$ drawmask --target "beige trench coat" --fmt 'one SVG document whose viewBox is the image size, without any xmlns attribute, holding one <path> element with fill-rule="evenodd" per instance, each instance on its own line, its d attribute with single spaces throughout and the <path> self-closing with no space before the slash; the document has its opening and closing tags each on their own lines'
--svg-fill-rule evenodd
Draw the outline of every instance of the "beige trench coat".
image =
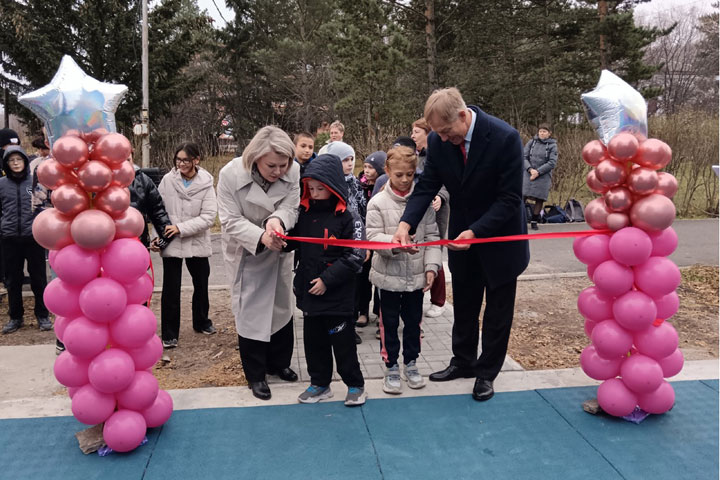
<svg viewBox="0 0 720 480">
<path fill-rule="evenodd" d="M 244 338 L 269 342 L 271 335 L 287 325 L 293 314 L 292 271 L 293 253 L 275 252 L 265 249 L 258 252 L 258 245 L 264 231 L 264 222 L 271 217 L 278 217 L 288 231 L 297 221 L 300 196 L 299 180 L 300 174 L 299 166 L 295 161 L 285 175 L 271 185 L 267 193 L 251 178 L 251 173 L 244 168 L 241 157 L 234 159 L 220 171 L 217 189 L 217 198 L 222 229 L 222 247 L 231 286 L 231 301 L 238 334 Z"/>
</svg>

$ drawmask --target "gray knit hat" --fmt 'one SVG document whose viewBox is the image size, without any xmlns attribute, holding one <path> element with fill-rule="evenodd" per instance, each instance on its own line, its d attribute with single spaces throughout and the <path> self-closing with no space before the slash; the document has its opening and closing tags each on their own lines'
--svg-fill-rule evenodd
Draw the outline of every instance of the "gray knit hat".
<svg viewBox="0 0 720 480">
<path fill-rule="evenodd" d="M 376 151 L 367 156 L 364 161 L 365 164 L 369 164 L 371 166 L 377 171 L 378 175 L 384 173 L 387 155 L 384 151 Z"/>
</svg>

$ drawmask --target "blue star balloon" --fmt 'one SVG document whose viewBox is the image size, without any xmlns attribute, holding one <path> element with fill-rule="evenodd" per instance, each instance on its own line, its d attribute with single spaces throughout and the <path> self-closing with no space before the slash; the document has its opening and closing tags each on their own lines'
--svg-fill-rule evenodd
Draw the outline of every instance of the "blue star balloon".
<svg viewBox="0 0 720 480">
<path fill-rule="evenodd" d="M 111 132 L 116 132 L 115 112 L 127 90 L 127 86 L 101 82 L 87 75 L 69 55 L 62 58 L 59 69 L 49 84 L 39 89 L 19 97 L 19 102 L 28 108 L 44 122 L 47 132 L 48 140 L 51 144 L 69 130 L 74 129 L 84 133 L 88 133 L 98 128 L 104 128 Z"/>
<path fill-rule="evenodd" d="M 615 134 L 622 132 L 630 132 L 642 139 L 647 138 L 648 131 L 647 126 L 647 105 L 642 95 L 619 77 L 607 70 L 603 70 L 599 81 L 595 89 L 580 96 L 588 119 L 592 125 L 601 141 L 606 145 Z"/>
</svg>

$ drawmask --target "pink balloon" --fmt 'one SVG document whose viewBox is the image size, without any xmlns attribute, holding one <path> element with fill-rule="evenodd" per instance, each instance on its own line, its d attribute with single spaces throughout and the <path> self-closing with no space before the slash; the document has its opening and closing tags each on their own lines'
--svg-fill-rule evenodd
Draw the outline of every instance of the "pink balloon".
<svg viewBox="0 0 720 480">
<path fill-rule="evenodd" d="M 79 213 L 89 208 L 90 204 L 90 200 L 87 194 L 81 187 L 76 184 L 72 184 L 68 183 L 60 186 L 52 192 L 51 201 L 54 207 L 61 213 L 69 217 L 73 217 Z"/>
<path fill-rule="evenodd" d="M 632 269 L 613 260 L 608 260 L 597 266 L 593 275 L 593 280 L 597 287 L 604 293 L 610 296 L 619 296 L 629 291 L 633 286 L 634 277 Z"/>
<path fill-rule="evenodd" d="M 36 175 L 39 183 L 51 190 L 55 190 L 62 185 L 75 183 L 78 180 L 71 170 L 65 168 L 52 157 L 41 162 L 36 169 Z"/>
<path fill-rule="evenodd" d="M 637 155 L 634 161 L 642 166 L 655 170 L 658 170 L 664 167 L 671 161 L 672 155 L 671 149 L 666 143 L 656 139 L 648 139 L 641 143 L 638 149 Z"/>
<path fill-rule="evenodd" d="M 59 278 L 70 284 L 77 285 L 84 285 L 99 275 L 100 271 L 100 257 L 96 251 L 86 250 L 74 244 L 65 247 L 57 252 L 53 264 L 53 268 Z"/>
<path fill-rule="evenodd" d="M 152 295 L 154 286 L 152 278 L 149 275 L 145 274 L 139 277 L 138 279 L 131 283 L 125 285 L 127 296 L 127 304 L 143 304 L 147 302 Z"/>
<path fill-rule="evenodd" d="M 115 219 L 116 232 L 115 239 L 124 238 L 134 238 L 138 237 L 143 233 L 145 226 L 145 221 L 141 213 L 137 209 L 130 207 Z"/>
<path fill-rule="evenodd" d="M 32 227 L 33 236 L 37 243 L 49 250 L 60 249 L 74 242 L 71 235 L 71 223 L 72 219 L 62 214 L 56 208 L 48 208 L 37 215 L 33 222 Z"/>
<path fill-rule="evenodd" d="M 68 283 L 59 278 L 54 278 L 46 287 L 43 296 L 44 303 L 48 309 L 56 315 L 73 318 L 80 315 L 81 311 L 79 301 L 80 291 L 79 287 Z"/>
<path fill-rule="evenodd" d="M 56 316 L 53 327 L 54 332 L 57 338 L 63 343 L 63 339 L 65 328 L 72 322 L 72 318 L 60 316 Z"/>
<path fill-rule="evenodd" d="M 136 370 L 143 370 L 152 368 L 162 356 L 163 350 L 161 339 L 156 335 L 152 335 L 150 339 L 141 347 L 125 350 L 132 356 Z"/>
<path fill-rule="evenodd" d="M 580 357 L 580 361 L 582 369 L 588 376 L 596 380 L 604 380 L 616 377 L 620 372 L 620 367 L 624 359 L 620 357 L 612 359 L 607 359 L 600 356 L 593 345 L 589 345 L 583 349 Z"/>
<path fill-rule="evenodd" d="M 676 212 L 674 204 L 668 197 L 658 194 L 650 194 L 635 201 L 630 211 L 630 217 L 632 225 L 647 231 L 660 231 L 670 227 L 675 218 Z"/>
<path fill-rule="evenodd" d="M 669 198 L 673 198 L 676 193 L 678 189 L 678 182 L 676 178 L 672 175 L 666 172 L 658 172 L 658 181 L 657 188 L 655 191 L 655 193 L 661 194 Z"/>
<path fill-rule="evenodd" d="M 90 250 L 100 249 L 106 247 L 113 239 L 115 235 L 115 225 L 113 219 L 106 213 L 99 210 L 92 209 L 81 212 L 73 220 L 71 226 L 71 232 L 73 240 L 81 247 Z"/>
<path fill-rule="evenodd" d="M 49 250 L 48 253 L 48 262 L 52 270 L 53 269 L 54 271 L 54 263 L 58 250 Z"/>
<path fill-rule="evenodd" d="M 630 225 L 630 220 L 628 215 L 624 213 L 614 212 L 607 215 L 606 219 L 607 227 L 614 232 L 622 229 Z"/>
<path fill-rule="evenodd" d="M 673 353 L 666 357 L 658 361 L 663 371 L 663 376 L 666 378 L 672 377 L 678 374 L 682 369 L 684 362 L 684 358 L 682 352 L 678 347 Z"/>
<path fill-rule="evenodd" d="M 101 161 L 112 167 L 119 166 L 122 162 L 127 160 L 133 150 L 128 139 L 119 133 L 109 133 L 99 138 L 96 142 L 93 150 L 91 154 L 91 159 Z"/>
<path fill-rule="evenodd" d="M 658 175 L 654 170 L 642 167 L 632 170 L 628 176 L 627 183 L 629 190 L 633 193 L 640 195 L 646 195 L 652 193 L 658 187 Z"/>
<path fill-rule="evenodd" d="M 125 310 L 110 326 L 110 331 L 113 343 L 126 348 L 137 348 L 142 346 L 148 342 L 157 329 L 157 321 L 155 316 L 150 309 L 142 305 L 133 304 L 127 306 Z"/>
<path fill-rule="evenodd" d="M 645 355 L 639 354 L 634 354 L 624 360 L 621 367 L 621 374 L 623 382 L 629 389 L 636 393 L 648 393 L 653 391 L 658 388 L 663 381 L 663 376 L 661 368 L 657 361 Z"/>
<path fill-rule="evenodd" d="M 588 338 L 591 338 L 592 332 L 594 330 L 595 326 L 599 323 L 595 321 L 588 318 L 586 318 L 584 324 L 584 329 L 585 333 Z"/>
<path fill-rule="evenodd" d="M 677 332 L 673 326 L 667 322 L 663 322 L 657 326 L 653 325 L 642 331 L 635 333 L 634 343 L 640 353 L 659 361 L 664 358 L 672 354 L 678 347 L 679 341 Z"/>
<path fill-rule="evenodd" d="M 665 257 L 660 257 L 652 256 L 645 262 L 634 267 L 635 279 L 637 287 L 650 296 L 656 298 L 666 295 L 674 291 L 681 284 L 681 274 L 676 264 L 671 260 Z"/>
<path fill-rule="evenodd" d="M 114 279 L 125 284 L 134 282 L 142 275 L 146 274 L 150 264 L 150 255 L 144 245 L 137 239 L 126 238 L 114 240 L 106 249 L 101 256 L 101 261 L 104 272 Z"/>
<path fill-rule="evenodd" d="M 612 307 L 613 315 L 616 321 L 627 330 L 634 331 L 640 331 L 646 329 L 655 321 L 657 312 L 655 304 L 651 298 L 643 292 L 637 291 L 629 291 L 615 300 Z"/>
<path fill-rule="evenodd" d="M 585 219 L 590 226 L 595 229 L 607 229 L 607 216 L 611 213 L 607 207 L 603 198 L 596 198 L 589 202 L 585 208 Z"/>
<path fill-rule="evenodd" d="M 607 413 L 614 416 L 620 417 L 628 415 L 633 412 L 637 404 L 637 398 L 635 394 L 626 387 L 622 380 L 615 378 L 611 378 L 602 383 L 598 388 L 597 397 L 599 406 Z"/>
<path fill-rule="evenodd" d="M 164 424 L 171 416 L 173 409 L 173 401 L 170 395 L 164 390 L 159 390 L 156 398 L 152 405 L 143 411 L 142 414 L 146 421 L 148 428 L 158 427 Z"/>
<path fill-rule="evenodd" d="M 115 410 L 116 404 L 115 395 L 104 393 L 98 391 L 90 385 L 84 385 L 77 390 L 72 397 L 72 410 L 73 414 L 78 421 L 88 425 L 96 425 L 104 422 L 112 415 Z"/>
<path fill-rule="evenodd" d="M 592 286 L 585 289 L 578 295 L 578 310 L 584 317 L 598 322 L 612 317 L 613 313 L 612 309 L 613 301 L 612 297 L 605 294 L 596 287 Z"/>
<path fill-rule="evenodd" d="M 159 390 L 158 381 L 152 373 L 143 370 L 136 371 L 133 380 L 127 388 L 116 394 L 119 408 L 126 408 L 131 410 L 140 411 L 150 407 L 154 402 Z"/>
<path fill-rule="evenodd" d="M 629 189 L 623 186 L 618 186 L 610 189 L 604 195 L 605 202 L 609 210 L 613 212 L 624 212 L 630 209 L 633 201 L 633 197 Z"/>
<path fill-rule="evenodd" d="M 627 173 L 625 165 L 609 159 L 605 159 L 598 164 L 595 170 L 597 179 L 606 186 L 611 187 L 623 184 L 627 178 Z"/>
<path fill-rule="evenodd" d="M 108 446 L 113 450 L 117 452 L 128 452 L 133 450 L 141 444 L 145 436 L 147 429 L 146 422 L 142 414 L 131 410 L 121 409 L 111 415 L 105 423 L 103 429 L 103 438 Z"/>
<path fill-rule="evenodd" d="M 102 211 L 114 218 L 116 218 L 122 214 L 130 205 L 130 193 L 128 189 L 114 185 L 112 185 L 97 195 L 93 201 L 93 206 L 97 209 Z"/>
<path fill-rule="evenodd" d="M 592 281 L 595 269 L 597 268 L 597 265 L 588 265 L 587 270 L 588 278 Z"/>
<path fill-rule="evenodd" d="M 100 353 L 106 348 L 109 338 L 109 333 L 108 328 L 104 325 L 90 320 L 82 316 L 76 318 L 66 327 L 63 337 L 63 342 L 70 353 L 81 358 L 91 359 Z"/>
<path fill-rule="evenodd" d="M 609 250 L 614 260 L 621 264 L 628 266 L 634 266 L 645 262 L 650 256 L 653 246 L 651 239 L 643 230 L 633 227 L 627 227 L 614 233 L 609 242 Z"/>
<path fill-rule="evenodd" d="M 79 137 L 65 135 L 54 142 L 52 149 L 52 157 L 63 166 L 67 168 L 76 168 L 80 166 L 88 160 L 88 148 L 86 143 Z"/>
<path fill-rule="evenodd" d="M 648 393 L 638 395 L 638 403 L 639 407 L 649 413 L 656 414 L 662 414 L 670 410 L 673 406 L 675 402 L 675 395 L 673 387 L 667 382 L 663 381 L 659 387 L 655 391 Z"/>
<path fill-rule="evenodd" d="M 598 140 L 594 140 L 587 143 L 583 148 L 581 154 L 584 161 L 589 165 L 594 166 L 598 164 L 606 153 L 606 149 L 604 145 Z"/>
<path fill-rule="evenodd" d="M 583 263 L 587 265 L 597 265 L 607 260 L 611 259 L 609 248 L 610 237 L 607 235 L 594 235 L 586 237 L 579 237 L 574 240 L 573 245 L 573 249 L 576 257 Z"/>
<path fill-rule="evenodd" d="M 590 190 L 596 193 L 603 194 L 610 188 L 605 185 L 598 179 L 596 173 L 596 171 L 593 167 L 588 173 L 586 177 L 586 182 Z"/>
<path fill-rule="evenodd" d="M 132 162 L 128 161 L 122 163 L 112 170 L 113 177 L 112 184 L 122 187 L 129 187 L 132 183 L 135 177 L 135 171 Z"/>
<path fill-rule="evenodd" d="M 648 232 L 653 244 L 652 255 L 661 257 L 668 256 L 674 252 L 678 244 L 678 237 L 676 232 L 671 226 L 658 232 Z"/>
<path fill-rule="evenodd" d="M 606 320 L 597 324 L 592 331 L 591 339 L 598 355 L 606 359 L 612 359 L 620 357 L 626 354 L 630 349 L 633 343 L 633 338 L 631 334 L 613 320 Z"/>
<path fill-rule="evenodd" d="M 83 387 L 67 387 L 69 397 L 72 399 L 77 391 Z"/>
<path fill-rule="evenodd" d="M 134 364 L 129 354 L 120 348 L 110 348 L 97 355 L 90 363 L 88 370 L 88 378 L 93 387 L 103 393 L 115 393 L 124 390 L 130 384 L 134 377 L 135 371 Z"/>
<path fill-rule="evenodd" d="M 653 299 L 657 308 L 657 318 L 664 320 L 671 318 L 678 310 L 679 306 L 679 298 L 677 292 L 673 291 L 666 295 Z"/>
<path fill-rule="evenodd" d="M 91 160 L 78 169 L 77 173 L 79 184 L 86 191 L 95 193 L 100 192 L 109 186 L 113 178 L 112 170 L 105 163 L 95 160 Z"/>
<path fill-rule="evenodd" d="M 101 137 L 109 133 L 107 129 L 103 128 L 97 128 L 90 132 L 79 135 L 88 143 L 94 143 Z"/>
<path fill-rule="evenodd" d="M 629 133 L 618 133 L 609 141 L 607 149 L 610 155 L 614 158 L 621 161 L 626 161 L 631 159 L 636 155 L 639 145 L 637 138 L 633 135 Z"/>
<path fill-rule="evenodd" d="M 88 374 L 89 364 L 89 360 L 76 357 L 66 350 L 58 355 L 55 361 L 53 370 L 55 377 L 59 383 L 67 387 L 79 387 L 88 383 L 89 378 Z"/>
<path fill-rule="evenodd" d="M 127 296 L 124 286 L 110 278 L 101 277 L 88 282 L 79 295 L 79 304 L 82 311 L 89 319 L 99 323 L 110 323 L 120 316 L 125 310 L 127 303 Z"/>
</svg>

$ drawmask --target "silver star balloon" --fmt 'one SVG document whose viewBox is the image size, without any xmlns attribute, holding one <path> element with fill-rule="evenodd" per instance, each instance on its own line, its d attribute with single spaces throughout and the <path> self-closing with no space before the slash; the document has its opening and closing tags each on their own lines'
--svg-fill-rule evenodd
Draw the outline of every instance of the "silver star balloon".
<svg viewBox="0 0 720 480">
<path fill-rule="evenodd" d="M 588 119 L 592 125 L 601 141 L 606 145 L 615 134 L 622 132 L 630 132 L 644 140 L 648 135 L 647 122 L 647 105 L 642 95 L 619 77 L 607 70 L 603 70 L 598 83 L 595 89 L 580 96 Z"/>
<path fill-rule="evenodd" d="M 127 90 L 125 85 L 105 83 L 87 75 L 70 56 L 64 55 L 58 70 L 49 84 L 39 89 L 20 96 L 18 100 L 23 105 L 28 108 L 44 122 L 47 132 L 48 140 L 51 144 L 69 130 L 74 129 L 86 134 L 98 128 L 104 128 L 111 132 L 116 132 L 115 112 Z"/>
</svg>

